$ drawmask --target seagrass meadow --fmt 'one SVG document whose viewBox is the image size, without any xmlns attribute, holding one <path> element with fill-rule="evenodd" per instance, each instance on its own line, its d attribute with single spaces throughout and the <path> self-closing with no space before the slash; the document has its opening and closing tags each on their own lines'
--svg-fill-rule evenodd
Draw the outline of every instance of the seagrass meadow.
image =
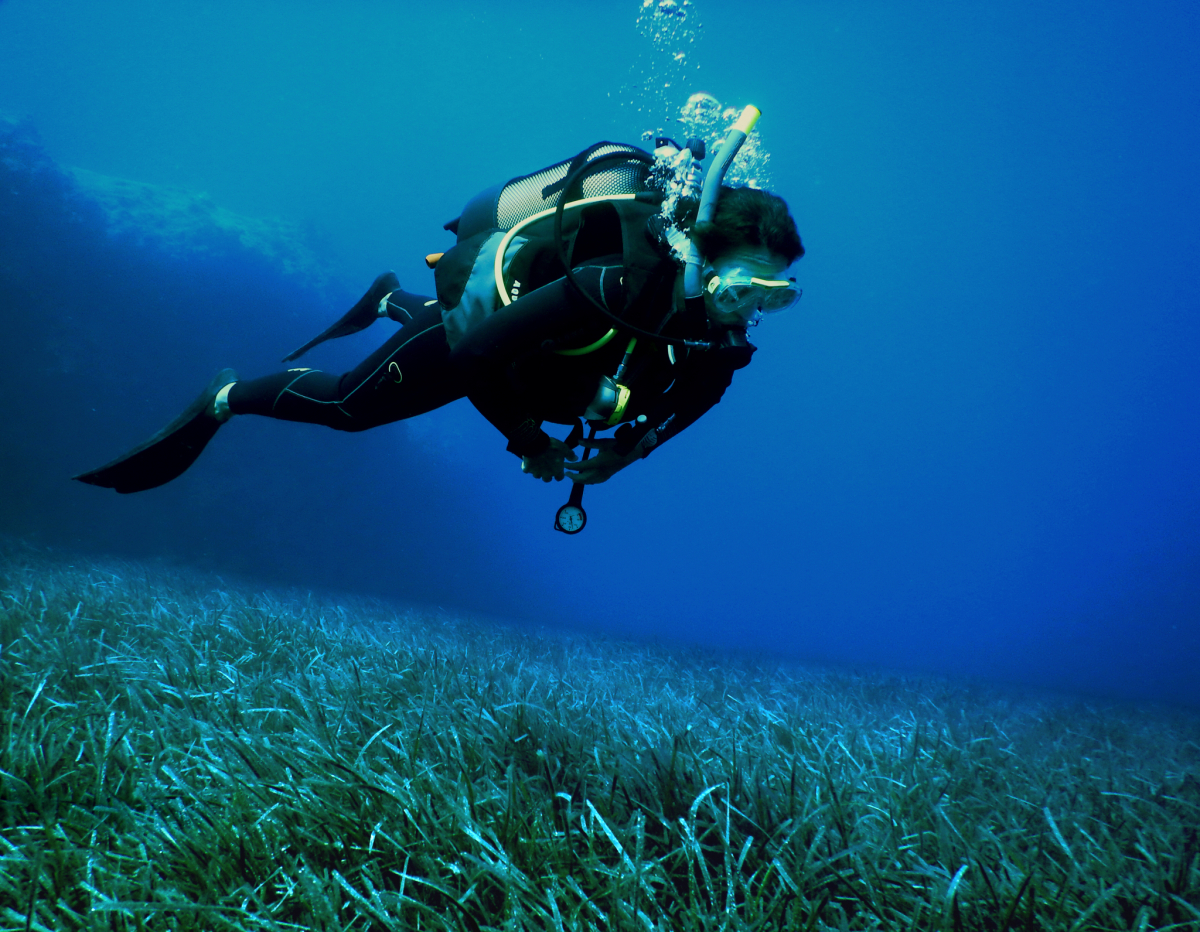
<svg viewBox="0 0 1200 932">
<path fill-rule="evenodd" d="M 3 930 L 1032 930 L 1200 930 L 1200 723 L 1186 713 L 1122 707 L 949 682 L 778 664 L 570 635 L 548 635 L 364 602 L 257 592 L 178 569 L 60 559 L 12 547 L 0 568 L 0 924 Z"/>
</svg>

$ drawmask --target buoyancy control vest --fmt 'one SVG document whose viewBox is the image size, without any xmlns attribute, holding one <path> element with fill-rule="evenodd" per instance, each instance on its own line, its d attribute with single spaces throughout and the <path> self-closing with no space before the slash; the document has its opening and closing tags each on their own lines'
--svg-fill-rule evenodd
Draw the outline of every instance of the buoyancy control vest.
<svg viewBox="0 0 1200 932">
<path fill-rule="evenodd" d="M 434 270 L 436 290 L 450 344 L 454 346 L 473 325 L 526 292 L 567 274 L 560 257 L 567 255 L 572 266 L 602 255 L 620 254 L 625 273 L 626 314 L 633 326 L 661 326 L 662 314 L 655 321 L 643 320 L 636 310 L 643 295 L 660 291 L 665 278 L 674 279 L 678 268 L 660 242 L 647 234 L 650 219 L 660 210 L 662 192 L 650 184 L 652 156 L 635 146 L 605 142 L 589 147 L 575 157 L 487 189 L 468 202 L 461 215 L 444 226 L 456 235 L 457 243 L 437 260 Z M 556 211 L 561 225 L 561 246 L 555 234 Z"/>
</svg>

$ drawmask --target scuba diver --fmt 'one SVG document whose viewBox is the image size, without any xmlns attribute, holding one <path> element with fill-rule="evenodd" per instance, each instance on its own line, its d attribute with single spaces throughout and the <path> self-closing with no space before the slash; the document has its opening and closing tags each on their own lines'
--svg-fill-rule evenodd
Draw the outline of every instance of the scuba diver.
<svg viewBox="0 0 1200 932">
<path fill-rule="evenodd" d="M 785 201 L 761 189 L 723 186 L 724 175 L 759 113 L 747 107 L 706 174 L 701 169 L 704 141 L 658 139 L 654 155 L 624 144 L 598 143 L 573 158 L 482 192 L 446 228 L 458 238 L 453 248 L 425 260 L 434 271 L 436 297 L 406 292 L 392 272 L 384 273 L 342 319 L 284 359 L 294 360 L 323 341 L 357 332 L 384 315 L 401 324 L 397 332 L 357 367 L 339 376 L 306 366 L 242 381 L 231 368 L 219 372 L 190 407 L 156 435 L 112 462 L 73 478 L 129 494 L 162 485 L 184 472 L 229 417 L 250 414 L 358 431 L 419 415 L 465 396 L 501 432 L 526 473 L 548 482 L 569 477 L 574 483 L 571 502 L 561 508 L 555 528 L 575 534 L 586 520 L 578 501 L 584 485 L 603 482 L 687 427 L 721 399 L 735 372 L 749 363 L 754 350 L 745 333 L 763 314 L 786 309 L 802 294 L 785 272 L 805 251 Z M 572 426 L 565 441 L 547 434 L 545 422 Z M 596 432 L 615 427 L 613 437 L 596 439 Z"/>
</svg>

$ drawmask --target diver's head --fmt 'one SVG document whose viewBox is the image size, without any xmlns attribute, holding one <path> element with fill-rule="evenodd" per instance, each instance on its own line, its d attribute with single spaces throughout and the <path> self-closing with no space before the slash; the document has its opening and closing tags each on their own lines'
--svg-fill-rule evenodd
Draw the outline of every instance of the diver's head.
<svg viewBox="0 0 1200 932">
<path fill-rule="evenodd" d="M 801 293 L 794 280 L 782 278 L 789 264 L 783 257 L 763 247 L 754 248 L 744 247 L 737 250 L 721 254 L 710 262 L 705 272 L 705 302 L 709 317 L 716 323 L 727 326 L 744 326 L 758 320 L 762 314 L 781 311 L 791 306 L 798 300 Z"/>
<path fill-rule="evenodd" d="M 717 323 L 729 326 L 742 326 L 758 319 L 761 314 L 785 309 L 795 303 L 800 293 L 793 280 L 784 277 L 787 268 L 806 252 L 784 199 L 760 189 L 722 186 L 713 220 L 694 226 L 691 237 L 707 260 L 704 282 L 706 304 L 710 318 Z"/>
</svg>

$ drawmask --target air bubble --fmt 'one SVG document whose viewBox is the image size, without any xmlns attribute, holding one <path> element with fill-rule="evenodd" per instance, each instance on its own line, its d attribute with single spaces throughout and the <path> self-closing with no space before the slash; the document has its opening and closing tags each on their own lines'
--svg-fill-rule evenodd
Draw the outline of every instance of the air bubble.
<svg viewBox="0 0 1200 932">
<path fill-rule="evenodd" d="M 651 43 L 653 53 L 643 58 L 632 87 L 626 89 L 642 117 L 638 122 L 648 119 L 657 124 L 642 130 L 641 139 L 647 142 L 664 135 L 674 137 L 682 145 L 690 136 L 704 139 L 710 156 L 715 155 L 741 111 L 741 107 L 725 106 L 710 93 L 693 92 L 680 107 L 679 101 L 695 77 L 688 70 L 701 64 L 689 62 L 689 47 L 695 45 L 701 32 L 695 4 L 688 0 L 643 0 L 636 21 L 637 31 Z M 746 140 L 726 177 L 726 183 L 765 188 L 770 184 L 770 158 L 756 129 Z"/>
</svg>

